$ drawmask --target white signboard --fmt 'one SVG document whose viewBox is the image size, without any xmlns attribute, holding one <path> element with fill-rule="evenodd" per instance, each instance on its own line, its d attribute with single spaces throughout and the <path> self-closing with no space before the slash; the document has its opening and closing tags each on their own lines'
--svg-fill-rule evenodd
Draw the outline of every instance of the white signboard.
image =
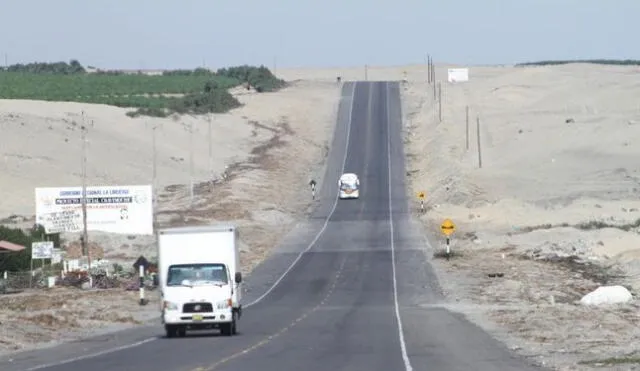
<svg viewBox="0 0 640 371">
<path fill-rule="evenodd" d="M 52 251 L 51 263 L 54 264 L 61 263 L 62 261 L 62 250 L 60 249 L 55 249 L 55 247 Z"/>
<path fill-rule="evenodd" d="M 32 242 L 32 259 L 48 259 L 52 258 L 53 254 L 53 249 L 54 245 L 52 241 L 45 242 Z"/>
<path fill-rule="evenodd" d="M 132 234 L 149 235 L 153 234 L 153 220 L 152 187 L 148 185 L 138 185 L 136 186 L 105 186 L 87 187 L 86 201 L 87 207 L 87 230 L 123 234 Z M 82 187 L 52 187 L 48 188 L 36 188 L 35 192 L 36 204 L 36 220 L 42 220 L 46 222 L 48 214 L 73 211 L 75 216 L 82 211 Z M 66 223 L 62 222 L 57 224 L 78 231 L 75 222 Z M 65 220 L 77 220 L 76 216 Z M 50 223 L 51 228 L 55 230 L 54 223 Z"/>
<path fill-rule="evenodd" d="M 448 70 L 448 82 L 452 83 L 461 82 L 465 82 L 469 80 L 469 75 L 468 68 L 451 68 L 449 69 Z"/>
<path fill-rule="evenodd" d="M 82 230 L 82 209 L 73 209 L 71 210 L 42 214 L 37 216 L 36 222 L 44 226 L 45 232 L 49 234 L 67 232 L 77 232 Z"/>
</svg>

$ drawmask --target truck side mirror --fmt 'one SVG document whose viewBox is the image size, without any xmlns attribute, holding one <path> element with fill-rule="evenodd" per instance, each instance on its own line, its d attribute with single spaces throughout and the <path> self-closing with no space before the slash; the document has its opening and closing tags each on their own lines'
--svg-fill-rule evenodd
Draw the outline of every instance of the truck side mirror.
<svg viewBox="0 0 640 371">
<path fill-rule="evenodd" d="M 239 284 L 240 282 L 241 284 L 242 278 L 241 272 L 236 272 L 235 275 L 235 282 Z"/>
</svg>

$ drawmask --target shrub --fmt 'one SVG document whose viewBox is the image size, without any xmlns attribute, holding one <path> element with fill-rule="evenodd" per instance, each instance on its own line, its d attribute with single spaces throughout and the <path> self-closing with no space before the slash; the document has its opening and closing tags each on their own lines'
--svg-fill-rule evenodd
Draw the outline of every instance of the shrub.
<svg viewBox="0 0 640 371">
<path fill-rule="evenodd" d="M 87 72 L 82 65 L 76 60 L 72 60 L 68 63 L 64 62 L 46 63 L 40 63 L 40 62 L 25 64 L 16 64 L 3 68 L 7 71 L 14 72 L 44 74 L 71 75 L 69 74 L 83 74 Z"/>
<path fill-rule="evenodd" d="M 166 108 L 148 107 L 142 107 L 134 111 L 130 111 L 126 113 L 126 115 L 133 118 L 141 116 L 160 117 L 167 117 L 170 113 Z"/>
<path fill-rule="evenodd" d="M 227 77 L 239 80 L 244 83 L 248 83 L 252 86 L 259 92 L 269 92 L 276 91 L 286 86 L 286 82 L 285 81 L 274 76 L 269 69 L 262 65 L 259 67 L 245 65 L 220 69 L 215 73 L 219 76 Z"/>
<path fill-rule="evenodd" d="M 197 68 L 193 70 L 183 70 L 185 69 L 178 70 L 163 71 L 163 76 L 177 76 L 175 75 L 184 76 L 215 76 L 215 73 L 207 69 L 203 68 Z"/>
<path fill-rule="evenodd" d="M 189 94 L 180 100 L 172 103 L 169 108 L 175 112 L 180 114 L 189 113 L 195 114 L 218 113 L 223 113 L 235 108 L 240 107 L 241 103 L 225 89 L 216 88 L 212 88 L 201 93 Z"/>
</svg>

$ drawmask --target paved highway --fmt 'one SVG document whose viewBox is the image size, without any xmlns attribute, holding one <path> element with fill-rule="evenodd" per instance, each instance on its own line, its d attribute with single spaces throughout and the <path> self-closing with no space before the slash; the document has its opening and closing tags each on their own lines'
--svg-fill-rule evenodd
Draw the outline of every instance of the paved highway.
<svg viewBox="0 0 640 371">
<path fill-rule="evenodd" d="M 344 84 L 335 133 L 319 194 L 321 200 L 311 218 L 299 224 L 287 237 L 272 256 L 261 265 L 247 278 L 246 309 L 238 325 L 239 335 L 232 337 L 190 335 L 186 338 L 165 339 L 160 324 L 14 357 L 12 361 L 0 360 L 0 369 L 6 371 L 39 369 L 53 371 L 84 369 L 95 371 L 118 370 L 154 371 L 159 370 L 253 370 L 270 371 L 293 370 L 318 371 L 358 370 L 503 371 L 537 369 L 510 353 L 493 339 L 459 315 L 433 305 L 442 301 L 435 278 L 425 257 L 424 248 L 426 241 L 410 218 L 406 191 L 399 86 L 396 82 L 349 82 Z M 356 172 L 361 178 L 361 199 L 337 201 L 337 179 L 342 172 Z M 94 354 L 110 347 L 115 349 L 109 353 Z"/>
</svg>

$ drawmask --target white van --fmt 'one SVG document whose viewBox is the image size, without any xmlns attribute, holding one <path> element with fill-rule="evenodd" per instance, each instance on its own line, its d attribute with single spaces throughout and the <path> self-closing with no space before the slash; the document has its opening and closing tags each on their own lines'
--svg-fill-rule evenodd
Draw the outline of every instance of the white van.
<svg viewBox="0 0 640 371">
<path fill-rule="evenodd" d="M 343 173 L 338 181 L 339 191 L 339 199 L 354 198 L 359 198 L 359 179 L 357 175 L 353 173 Z"/>
<path fill-rule="evenodd" d="M 161 316 L 167 337 L 185 336 L 187 330 L 219 329 L 222 334 L 229 336 L 236 334 L 236 324 L 242 313 L 240 285 L 242 278 L 239 267 L 239 250 L 237 246 L 238 232 L 234 225 L 212 225 L 205 226 L 170 228 L 158 231 L 159 286 L 162 298 Z"/>
</svg>

